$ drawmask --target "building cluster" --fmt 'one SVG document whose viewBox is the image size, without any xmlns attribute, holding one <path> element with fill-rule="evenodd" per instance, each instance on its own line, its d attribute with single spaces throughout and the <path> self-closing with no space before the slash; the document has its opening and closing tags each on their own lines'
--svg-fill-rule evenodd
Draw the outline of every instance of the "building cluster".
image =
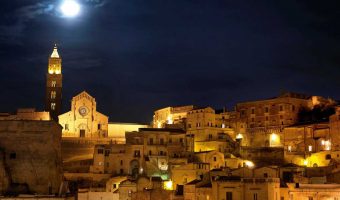
<svg viewBox="0 0 340 200">
<path fill-rule="evenodd" d="M 55 46 L 49 61 L 46 89 L 46 111 L 38 112 L 33 109 L 19 109 L 16 114 L 0 113 L 0 193 L 5 196 L 24 194 L 39 195 L 50 195 L 49 197 L 66 199 L 69 194 L 75 199 L 114 200 L 163 199 L 186 200 L 293 200 L 297 199 L 316 200 L 340 200 L 340 108 L 335 100 L 318 96 L 310 96 L 288 92 L 284 92 L 274 98 L 239 103 L 231 110 L 200 107 L 194 105 L 167 107 L 155 111 L 150 125 L 110 122 L 108 116 L 97 111 L 97 103 L 94 97 L 84 91 L 72 98 L 70 112 L 60 113 L 61 107 L 62 76 L 61 59 Z"/>
</svg>

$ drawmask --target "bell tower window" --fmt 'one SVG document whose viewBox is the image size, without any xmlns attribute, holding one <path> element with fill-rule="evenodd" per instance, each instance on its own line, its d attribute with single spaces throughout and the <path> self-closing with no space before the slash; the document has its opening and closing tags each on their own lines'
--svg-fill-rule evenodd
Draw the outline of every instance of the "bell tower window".
<svg viewBox="0 0 340 200">
<path fill-rule="evenodd" d="M 55 110 L 56 106 L 56 103 L 51 103 L 51 110 Z"/>
<path fill-rule="evenodd" d="M 51 81 L 51 87 L 56 87 L 56 81 Z"/>
<path fill-rule="evenodd" d="M 55 99 L 56 97 L 56 91 L 51 91 L 51 99 Z"/>
</svg>

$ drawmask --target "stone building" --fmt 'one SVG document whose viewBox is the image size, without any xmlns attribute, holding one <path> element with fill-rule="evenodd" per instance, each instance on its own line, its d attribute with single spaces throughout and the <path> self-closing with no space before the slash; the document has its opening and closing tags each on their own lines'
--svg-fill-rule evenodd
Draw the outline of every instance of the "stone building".
<svg viewBox="0 0 340 200">
<path fill-rule="evenodd" d="M 295 124 L 298 120 L 298 116 L 299 112 L 303 107 L 310 108 L 313 106 L 311 101 L 310 96 L 292 93 L 284 93 L 277 97 L 269 99 L 246 102 L 242 103 L 238 103 L 236 106 L 236 112 L 238 112 L 238 121 L 245 123 L 246 129 L 239 127 L 234 127 L 236 132 L 244 134 L 245 146 L 270 146 L 270 134 L 274 133 L 280 135 L 283 128 L 287 126 Z"/>
<path fill-rule="evenodd" d="M 287 189 L 281 188 L 281 196 L 285 198 L 283 199 L 296 200 L 304 199 L 313 200 L 326 200 L 330 199 L 332 200 L 336 200 L 340 199 L 340 184 L 301 184 L 298 183 L 294 184 L 287 184 Z"/>
<path fill-rule="evenodd" d="M 178 128 L 185 128 L 185 121 L 187 114 L 190 110 L 194 109 L 194 105 L 188 105 L 186 106 L 167 107 L 155 111 L 154 113 L 153 120 L 152 124 L 153 128 L 164 128 L 168 126 L 174 126 Z"/>
<path fill-rule="evenodd" d="M 126 144 L 118 144 L 96 145 L 93 159 L 94 161 L 91 167 L 91 172 L 96 173 L 110 173 L 114 175 L 131 175 L 134 177 L 145 174 L 144 175 L 161 177 L 164 179 L 169 179 L 169 166 L 175 165 L 179 162 L 187 162 L 185 158 L 185 151 L 186 147 L 185 132 L 179 129 L 140 128 L 138 132 L 130 132 L 126 133 Z"/>
<path fill-rule="evenodd" d="M 278 178 L 268 176 L 272 170 L 266 170 L 267 172 L 259 174 L 255 173 L 256 172 L 248 173 L 252 176 L 237 176 L 233 175 L 227 176 L 223 176 L 219 177 L 212 181 L 212 192 L 213 198 L 211 199 L 218 200 L 238 200 L 249 199 L 258 200 L 262 199 L 271 200 L 276 200 L 280 199 L 280 179 Z"/>
<path fill-rule="evenodd" d="M 215 150 L 224 153 L 229 153 L 234 151 L 236 145 L 236 136 L 234 131 L 223 124 L 219 124 L 217 119 L 219 115 L 215 113 L 215 110 L 210 107 L 205 107 L 203 108 L 196 108 L 188 112 L 187 117 L 187 121 L 188 151 L 200 152 L 201 151 L 208 151 Z"/>
<path fill-rule="evenodd" d="M 294 163 L 299 165 L 312 166 L 320 166 L 322 158 L 319 163 L 311 160 L 313 153 L 315 157 L 319 152 L 326 151 L 330 151 L 332 146 L 331 141 L 330 127 L 328 122 L 320 122 L 318 123 L 306 123 L 298 124 L 287 127 L 283 129 L 283 140 L 285 155 L 285 161 L 289 163 Z"/>
<path fill-rule="evenodd" d="M 63 179 L 61 153 L 60 145 L 61 141 L 61 126 L 54 121 L 34 120 L 22 120 L 0 120 L 0 149 L 1 155 L 0 168 L 0 172 L 3 172 L 0 186 L 0 191 L 7 194 L 20 194 L 24 193 L 49 194 L 58 194 Z"/>
<path fill-rule="evenodd" d="M 117 143 L 125 143 L 125 133 L 128 132 L 138 131 L 141 128 L 148 128 L 149 126 L 144 124 L 132 123 L 127 123 L 113 122 L 109 122 L 108 127 L 108 138 L 109 138 Z"/>
<path fill-rule="evenodd" d="M 49 112 L 41 111 L 43 112 L 38 112 L 33 108 L 20 108 L 22 109 L 18 109 L 16 114 L 2 113 L 0 113 L 0 120 L 42 120 L 47 121 L 51 120 L 51 118 Z"/>
<path fill-rule="evenodd" d="M 108 117 L 101 113 L 97 112 L 97 104 L 94 98 L 84 91 L 72 98 L 71 105 L 71 109 L 70 111 L 59 116 L 59 122 L 63 128 L 63 137 L 88 138 L 104 138 L 108 136 Z"/>
<path fill-rule="evenodd" d="M 336 107 L 335 114 L 334 114 L 329 117 L 330 135 L 330 140 L 332 143 L 331 145 L 333 150 L 340 150 L 340 115 L 340 106 Z"/>
</svg>

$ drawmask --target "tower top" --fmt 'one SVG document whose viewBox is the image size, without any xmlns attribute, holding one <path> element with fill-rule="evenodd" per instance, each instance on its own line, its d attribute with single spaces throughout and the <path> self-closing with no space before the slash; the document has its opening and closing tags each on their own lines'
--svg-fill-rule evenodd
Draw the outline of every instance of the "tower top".
<svg viewBox="0 0 340 200">
<path fill-rule="evenodd" d="M 53 51 L 51 55 L 51 58 L 60 58 L 59 54 L 58 53 L 57 46 L 55 43 Z"/>
</svg>

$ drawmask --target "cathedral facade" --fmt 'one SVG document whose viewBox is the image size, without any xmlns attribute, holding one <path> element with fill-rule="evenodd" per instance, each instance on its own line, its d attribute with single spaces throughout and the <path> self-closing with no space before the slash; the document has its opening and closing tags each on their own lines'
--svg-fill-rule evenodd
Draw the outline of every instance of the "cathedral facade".
<svg viewBox="0 0 340 200">
<path fill-rule="evenodd" d="M 96 108 L 97 106 L 95 99 L 86 92 L 84 91 L 74 97 L 73 98 L 71 104 L 71 109 L 70 111 L 59 116 L 59 122 L 63 128 L 63 137 L 89 138 L 106 138 L 108 135 L 108 116 L 101 113 L 97 112 Z"/>
</svg>

